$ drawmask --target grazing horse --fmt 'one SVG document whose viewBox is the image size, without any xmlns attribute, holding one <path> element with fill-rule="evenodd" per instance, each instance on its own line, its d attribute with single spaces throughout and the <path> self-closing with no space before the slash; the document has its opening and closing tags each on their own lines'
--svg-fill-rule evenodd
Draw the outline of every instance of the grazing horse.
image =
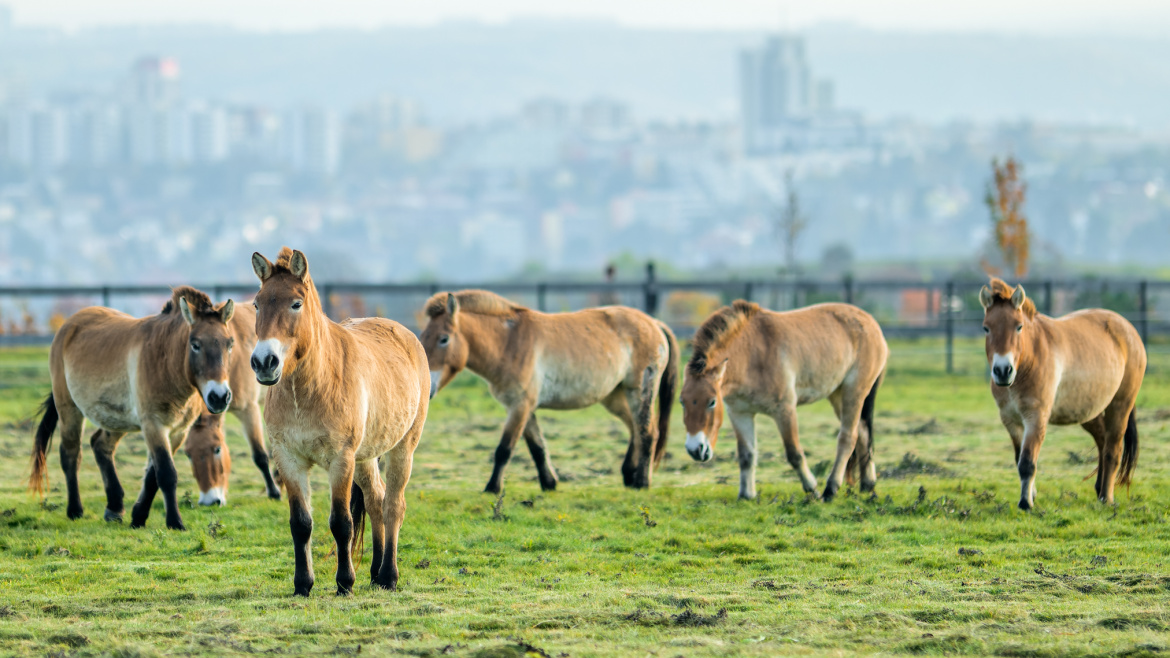
<svg viewBox="0 0 1170 658">
<path fill-rule="evenodd" d="M 268 452 L 264 440 L 262 416 L 259 404 L 260 389 L 248 361 L 255 344 L 255 311 L 249 306 L 236 307 L 228 324 L 236 348 L 229 356 L 229 384 L 232 394 L 228 411 L 240 421 L 252 450 L 253 461 L 265 478 L 267 495 L 274 500 L 280 500 L 280 490 L 270 473 Z M 225 505 L 230 464 L 219 463 L 230 460 L 221 420 L 209 421 L 202 418 L 193 427 L 185 442 L 173 444 L 171 449 L 176 452 L 183 444 L 191 462 L 193 474 L 200 488 L 199 505 Z M 123 435 L 115 435 L 100 428 L 90 440 L 95 454 L 104 453 L 99 459 L 112 460 L 113 454 Z M 123 493 L 115 471 L 103 469 L 109 509 L 120 509 Z M 169 302 L 162 312 L 168 313 Z"/>
<path fill-rule="evenodd" d="M 314 583 L 310 544 L 312 524 L 308 471 L 315 464 L 328 469 L 331 492 L 330 528 L 337 544 L 337 594 L 350 594 L 356 579 L 351 555 L 358 542 L 354 529 L 354 515 L 359 529 L 364 531 L 364 514 L 369 511 L 373 540 L 372 583 L 386 589 L 396 590 L 399 574 L 397 566 L 398 538 L 405 511 L 405 490 L 429 406 L 426 354 L 413 332 L 394 321 L 378 318 L 350 319 L 338 325 L 325 315 L 304 254 L 284 247 L 274 264 L 257 252 L 252 257 L 253 268 L 262 285 L 256 297 L 258 342 L 250 362 L 259 382 L 268 387 L 265 411 L 274 461 L 287 489 L 296 568 L 294 579 L 295 594 L 308 596 Z M 378 460 L 383 454 L 387 481 L 385 490 L 378 469 Z"/>
<path fill-rule="evenodd" d="M 809 469 L 798 438 L 796 407 L 828 397 L 840 422 L 835 462 L 821 499 L 831 501 L 846 476 L 851 480 L 855 464 L 860 471 L 862 491 L 873 491 L 877 473 L 872 459 L 874 403 L 888 357 L 888 348 L 878 323 L 866 312 L 852 305 L 831 303 L 785 312 L 773 312 L 741 299 L 713 313 L 697 331 L 681 397 L 687 434 L 686 450 L 697 461 L 711 460 L 726 406 L 737 440 L 738 459 L 741 473 L 739 498 L 752 499 L 756 497 L 755 476 L 757 457 L 754 415 L 763 413 L 773 418 L 784 441 L 787 459 L 800 476 L 805 491 L 816 494 L 817 482 Z"/>
<path fill-rule="evenodd" d="M 122 494 L 112 456 L 118 440 L 128 432 L 142 431 L 150 453 L 142 490 L 132 510 L 132 527 L 141 527 L 146 523 L 155 494 L 162 489 L 168 528 L 184 530 L 175 495 L 177 476 L 172 455 L 204 407 L 213 413 L 223 413 L 233 400 L 228 378 L 228 362 L 234 339 L 228 325 L 235 308 L 231 299 L 216 307 L 205 293 L 185 286 L 174 289 L 171 301 L 160 314 L 139 319 L 108 308 L 90 307 L 73 314 L 56 333 L 50 352 L 51 393 L 43 406 L 43 415 L 35 436 L 30 487 L 40 493 L 45 481 L 46 453 L 58 422 L 62 425 L 60 453 L 68 491 L 67 515 L 74 520 L 83 514 L 77 479 L 83 426 L 86 417 L 106 433 L 94 434 L 93 450 L 107 488 L 106 520 L 119 521 L 123 515 Z"/>
<path fill-rule="evenodd" d="M 1138 456 L 1138 435 L 1134 408 L 1148 359 L 1140 336 L 1131 323 L 1115 312 L 1102 309 L 1084 309 L 1056 319 L 1038 313 L 1021 285 L 1013 289 L 1000 279 L 994 278 L 980 290 L 980 302 L 984 309 L 985 351 L 991 371 L 991 391 L 1014 447 L 1021 484 L 1020 510 L 1029 510 L 1034 506 L 1036 464 L 1048 425 L 1080 424 L 1095 440 L 1099 453 L 1096 488 L 1099 500 L 1112 504 L 1115 484 L 1129 484 Z"/>
<path fill-rule="evenodd" d="M 588 309 L 570 313 L 541 313 L 516 304 L 488 291 L 468 290 L 456 293 L 436 293 L 424 307 L 429 320 L 421 336 L 430 364 L 432 396 L 466 367 L 487 381 L 493 396 L 509 410 L 486 492 L 501 492 L 503 472 L 519 437 L 523 435 L 536 466 L 542 490 L 554 490 L 558 482 L 535 413 L 535 409 L 581 409 L 599 402 L 629 428 L 630 443 L 621 469 L 626 487 L 649 488 L 652 471 L 664 456 L 680 354 L 673 334 L 667 326 L 639 310 L 618 306 Z"/>
</svg>

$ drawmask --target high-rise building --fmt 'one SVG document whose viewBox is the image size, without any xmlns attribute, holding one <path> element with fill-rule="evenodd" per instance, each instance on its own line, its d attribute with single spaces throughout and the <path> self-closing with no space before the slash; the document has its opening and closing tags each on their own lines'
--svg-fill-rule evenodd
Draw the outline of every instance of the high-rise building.
<svg viewBox="0 0 1170 658">
<path fill-rule="evenodd" d="M 194 108 L 190 113 L 191 155 L 193 160 L 202 163 L 211 163 L 223 161 L 229 154 L 229 137 L 227 113 L 223 108 L 212 106 L 202 106 Z"/>
<path fill-rule="evenodd" d="M 742 51 L 740 59 L 740 85 L 742 122 L 746 147 L 749 152 L 775 150 L 786 128 L 794 122 L 807 117 L 813 109 L 810 71 L 806 58 L 804 38 L 788 35 L 778 35 L 768 38 L 761 48 Z"/>
<path fill-rule="evenodd" d="M 88 102 L 75 107 L 70 114 L 70 161 L 86 166 L 104 166 L 122 161 L 124 144 L 123 121 L 123 114 L 117 106 L 100 102 Z"/>
<path fill-rule="evenodd" d="M 330 111 L 323 108 L 310 107 L 291 111 L 286 114 L 283 128 L 287 156 L 292 167 L 297 170 L 326 175 L 331 175 L 336 172 L 340 157 L 340 133 L 336 116 Z"/>
<path fill-rule="evenodd" d="M 139 58 L 132 67 L 130 83 L 130 101 L 135 104 L 152 106 L 173 104 L 180 100 L 180 69 L 176 58 L 151 56 Z"/>
</svg>

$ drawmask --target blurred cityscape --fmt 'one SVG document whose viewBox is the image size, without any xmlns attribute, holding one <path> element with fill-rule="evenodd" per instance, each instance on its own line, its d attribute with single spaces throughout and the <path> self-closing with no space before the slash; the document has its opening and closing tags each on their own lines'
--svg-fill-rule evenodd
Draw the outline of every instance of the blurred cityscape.
<svg viewBox="0 0 1170 658">
<path fill-rule="evenodd" d="M 382 33 L 397 55 L 381 59 L 362 45 L 380 35 L 255 35 L 218 28 L 126 28 L 74 32 L 24 28 L 0 5 L 0 280 L 9 284 L 249 282 L 248 254 L 289 244 L 309 252 L 316 277 L 337 281 L 518 280 L 546 277 L 596 279 L 615 260 L 627 275 L 653 259 L 665 278 L 682 272 L 775 276 L 782 260 L 775 222 L 793 186 L 809 223 L 797 250 L 802 274 L 831 279 L 849 272 L 923 280 L 976 269 L 991 227 L 983 200 L 992 158 L 1019 157 L 1028 183 L 1027 213 L 1038 243 L 1032 272 L 1042 274 L 1157 267 L 1170 249 L 1170 194 L 1166 190 L 1170 145 L 1164 126 L 1143 119 L 1070 116 L 946 119 L 850 106 L 842 82 L 818 67 L 815 34 L 689 35 L 698 52 L 694 85 L 712 89 L 707 106 L 688 96 L 686 64 L 687 34 L 665 38 L 603 26 L 446 26 Z M 541 57 L 552 58 L 547 49 L 507 55 L 515 65 L 497 82 L 470 74 L 477 52 L 495 58 L 515 34 L 552 41 L 611 36 L 631 68 L 669 72 L 658 92 L 644 81 L 624 87 L 588 80 L 542 85 Z M 417 63 L 431 74 L 373 91 L 343 81 Z M 352 36 L 361 64 L 329 56 Z M 221 89 L 209 80 L 217 70 L 248 70 L 229 80 Z M 464 48 L 436 60 L 434 40 Z M 954 70 L 953 88 L 982 83 Z M 269 49 L 279 49 L 290 63 L 276 69 Z M 314 82 L 323 92 L 299 89 L 301 78 Z M 449 83 L 440 94 L 433 85 L 445 74 Z M 844 43 L 840 35 L 826 34 L 822 43 Z M 318 84 L 334 75 L 337 88 Z"/>
</svg>

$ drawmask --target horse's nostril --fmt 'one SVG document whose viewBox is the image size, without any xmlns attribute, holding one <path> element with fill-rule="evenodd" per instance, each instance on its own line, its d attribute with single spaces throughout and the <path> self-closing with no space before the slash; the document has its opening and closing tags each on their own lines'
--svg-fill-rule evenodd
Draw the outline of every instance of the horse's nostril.
<svg viewBox="0 0 1170 658">
<path fill-rule="evenodd" d="M 254 371 L 262 369 L 262 363 L 257 356 L 253 355 L 250 360 L 250 365 Z"/>
</svg>

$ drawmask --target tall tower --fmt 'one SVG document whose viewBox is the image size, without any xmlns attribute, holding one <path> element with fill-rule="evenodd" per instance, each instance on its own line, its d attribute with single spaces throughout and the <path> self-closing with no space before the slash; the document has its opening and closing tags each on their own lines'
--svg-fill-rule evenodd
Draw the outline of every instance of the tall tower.
<svg viewBox="0 0 1170 658">
<path fill-rule="evenodd" d="M 740 58 L 740 75 L 741 107 L 745 144 L 749 152 L 769 150 L 774 133 L 788 122 L 808 116 L 811 109 L 810 75 L 803 38 L 789 35 L 779 35 L 768 38 L 762 47 L 743 51 Z"/>
</svg>

